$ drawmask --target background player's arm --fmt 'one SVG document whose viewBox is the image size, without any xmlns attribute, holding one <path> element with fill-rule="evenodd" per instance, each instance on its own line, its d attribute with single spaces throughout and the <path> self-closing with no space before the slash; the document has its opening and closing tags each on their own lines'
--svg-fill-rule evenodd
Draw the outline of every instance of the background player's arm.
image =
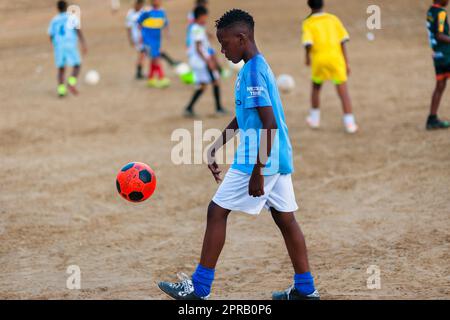
<svg viewBox="0 0 450 320">
<path fill-rule="evenodd" d="M 201 58 L 201 59 L 205 61 L 210 69 L 213 70 L 215 69 L 215 67 L 211 59 L 208 59 L 204 54 L 202 50 L 202 43 L 201 41 L 197 41 L 196 44 L 196 48 L 197 52 Z"/>
<path fill-rule="evenodd" d="M 131 27 L 127 27 L 127 34 L 130 45 L 133 47 L 134 45 L 132 37 L 132 29 Z"/>
<path fill-rule="evenodd" d="M 82 29 L 77 29 L 77 33 L 78 37 L 80 40 L 81 45 L 83 54 L 87 54 L 87 47 L 85 39 L 83 34 L 81 30 Z"/>
<path fill-rule="evenodd" d="M 341 41 L 341 46 L 344 58 L 346 63 L 347 73 L 349 76 L 351 72 L 349 61 L 346 46 L 346 42 L 348 41 L 343 41 L 342 43 Z"/>
<path fill-rule="evenodd" d="M 220 175 L 221 171 L 218 166 L 216 162 L 215 155 L 217 150 L 218 150 L 236 135 L 237 131 L 239 128 L 236 116 L 228 125 L 222 133 L 221 137 L 218 138 L 210 148 L 207 153 L 208 157 L 208 167 L 213 175 L 213 176 L 218 184 L 221 180 Z"/>
<path fill-rule="evenodd" d="M 439 42 L 450 43 L 450 37 L 446 35 L 442 32 L 439 32 L 436 34 L 436 38 Z"/>
<path fill-rule="evenodd" d="M 450 43 L 450 37 L 448 36 L 444 33 L 446 21 L 447 21 L 447 12 L 445 11 L 440 11 L 438 15 L 436 39 L 440 42 L 446 43 Z"/>
<path fill-rule="evenodd" d="M 310 66 L 311 64 L 311 50 L 312 46 L 310 45 L 306 45 L 305 48 L 305 54 L 306 52 L 305 58 L 305 62 L 306 66 Z"/>
<path fill-rule="evenodd" d="M 260 140 L 260 147 L 258 151 L 257 162 L 254 167 L 250 180 L 249 185 L 249 195 L 255 197 L 259 197 L 264 195 L 264 177 L 262 174 L 262 170 L 266 165 L 271 152 L 272 148 L 273 141 L 275 137 L 275 133 L 278 128 L 275 117 L 273 113 L 273 109 L 270 105 L 269 107 L 261 107 L 257 108 L 258 114 L 261 120 L 262 124 L 262 128 Z"/>
</svg>

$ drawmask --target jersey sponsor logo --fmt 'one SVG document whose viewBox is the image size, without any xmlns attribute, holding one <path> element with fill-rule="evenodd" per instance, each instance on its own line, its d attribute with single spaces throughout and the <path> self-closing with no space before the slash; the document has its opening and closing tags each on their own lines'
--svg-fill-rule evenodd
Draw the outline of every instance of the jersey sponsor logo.
<svg viewBox="0 0 450 320">
<path fill-rule="evenodd" d="M 247 91 L 249 95 L 247 98 L 248 99 L 256 98 L 262 96 L 262 94 L 264 91 L 265 90 L 264 87 L 260 86 L 254 86 L 252 87 L 247 87 Z"/>
<path fill-rule="evenodd" d="M 146 28 L 157 29 L 161 29 L 163 28 L 165 23 L 165 19 L 161 18 L 148 18 L 143 21 L 142 26 Z"/>
</svg>

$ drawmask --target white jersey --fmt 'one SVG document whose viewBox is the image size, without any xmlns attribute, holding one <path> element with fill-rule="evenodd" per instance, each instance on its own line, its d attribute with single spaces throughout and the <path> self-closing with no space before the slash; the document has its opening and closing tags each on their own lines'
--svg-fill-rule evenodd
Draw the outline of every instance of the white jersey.
<svg viewBox="0 0 450 320">
<path fill-rule="evenodd" d="M 133 41 L 136 45 L 140 43 L 141 36 L 141 32 L 139 28 L 139 26 L 137 22 L 143 10 L 137 11 L 133 8 L 128 11 L 126 18 L 126 27 L 131 29 L 131 33 Z"/>
<path fill-rule="evenodd" d="M 197 42 L 201 42 L 200 49 L 204 57 L 209 58 L 210 56 L 209 49 L 210 45 L 205 27 L 194 22 L 190 30 L 189 37 L 189 43 L 188 54 L 191 67 L 196 68 L 201 68 L 206 66 L 206 62 L 201 57 L 197 50 Z"/>
</svg>

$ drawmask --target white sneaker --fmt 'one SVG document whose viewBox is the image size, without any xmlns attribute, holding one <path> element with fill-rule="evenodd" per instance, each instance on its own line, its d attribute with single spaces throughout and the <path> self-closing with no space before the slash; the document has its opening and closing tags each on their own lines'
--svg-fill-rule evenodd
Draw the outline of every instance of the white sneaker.
<svg viewBox="0 0 450 320">
<path fill-rule="evenodd" d="M 311 118 L 313 117 L 309 116 L 306 119 L 306 120 L 309 126 L 313 129 L 318 129 L 320 126 L 320 120 L 315 120 Z"/>
<path fill-rule="evenodd" d="M 355 124 L 346 124 L 345 127 L 346 132 L 350 134 L 353 134 L 357 132 L 358 130 L 358 126 Z"/>
</svg>

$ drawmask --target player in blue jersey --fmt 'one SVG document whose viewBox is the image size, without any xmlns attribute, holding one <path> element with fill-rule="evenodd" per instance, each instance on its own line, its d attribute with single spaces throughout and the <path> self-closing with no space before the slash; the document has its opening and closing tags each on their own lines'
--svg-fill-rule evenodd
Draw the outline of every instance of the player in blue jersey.
<svg viewBox="0 0 450 320">
<path fill-rule="evenodd" d="M 148 78 L 148 85 L 152 87 L 161 88 L 168 87 L 170 84 L 170 80 L 165 77 L 163 68 L 161 62 L 161 53 L 162 31 L 168 27 L 169 23 L 165 10 L 161 7 L 162 1 L 160 0 L 151 0 L 152 9 L 143 12 L 139 17 L 138 22 L 141 28 L 143 45 L 151 60 Z"/>
<path fill-rule="evenodd" d="M 291 176 L 293 169 L 292 150 L 282 104 L 275 77 L 265 59 L 256 46 L 254 35 L 254 21 L 251 15 L 241 10 L 234 9 L 224 14 L 216 23 L 218 39 L 222 47 L 221 52 L 234 64 L 244 59 L 245 63 L 238 76 L 235 86 L 236 117 L 232 120 L 222 135 L 212 146 L 208 153 L 208 166 L 216 182 L 221 182 L 220 171 L 215 159 L 216 151 L 232 138 L 230 131 L 236 133 L 239 129 L 240 143 L 233 164 L 208 207 L 207 224 L 200 261 L 192 277 L 185 277 L 180 283 L 159 282 L 160 289 L 174 299 L 187 300 L 208 299 L 215 274 L 215 268 L 224 244 L 228 214 L 232 211 L 240 211 L 257 216 L 264 207 L 271 211 L 274 220 L 282 234 L 295 271 L 294 282 L 287 290 L 273 293 L 271 298 L 279 300 L 319 299 L 309 267 L 304 237 L 295 218 L 294 212 L 297 208 Z"/>
<path fill-rule="evenodd" d="M 77 83 L 77 79 L 79 75 L 81 66 L 81 59 L 78 47 L 78 40 L 80 40 L 83 53 L 87 52 L 86 43 L 80 27 L 80 22 L 76 16 L 67 14 L 67 8 L 68 6 L 66 1 L 57 1 L 57 9 L 59 13 L 51 21 L 48 30 L 48 34 L 54 49 L 54 55 L 56 67 L 58 68 L 58 83 L 57 92 L 60 97 L 66 96 L 68 88 L 74 95 L 78 93 L 76 87 Z M 66 66 L 73 67 L 72 75 L 67 80 L 67 87 L 65 83 L 65 70 Z"/>
</svg>

